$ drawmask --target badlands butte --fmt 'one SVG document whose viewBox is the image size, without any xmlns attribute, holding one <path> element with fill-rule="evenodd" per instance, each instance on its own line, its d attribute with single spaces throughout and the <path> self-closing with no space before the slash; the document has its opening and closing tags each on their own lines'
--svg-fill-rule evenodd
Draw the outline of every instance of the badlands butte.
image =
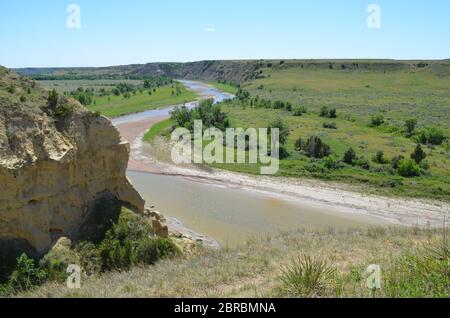
<svg viewBox="0 0 450 318">
<path fill-rule="evenodd" d="M 0 67 L 0 239 L 1 267 L 5 268 L 10 261 L 25 251 L 30 256 L 38 257 L 44 255 L 63 236 L 75 241 L 85 239 L 99 232 L 104 231 L 109 219 L 114 217 L 113 207 L 124 206 L 138 214 L 145 215 L 145 202 L 126 177 L 126 172 L 129 156 L 129 144 L 122 141 L 119 132 L 107 118 L 89 111 L 73 99 L 57 95 L 51 98 L 49 92 L 40 87 L 33 81 Z"/>
</svg>

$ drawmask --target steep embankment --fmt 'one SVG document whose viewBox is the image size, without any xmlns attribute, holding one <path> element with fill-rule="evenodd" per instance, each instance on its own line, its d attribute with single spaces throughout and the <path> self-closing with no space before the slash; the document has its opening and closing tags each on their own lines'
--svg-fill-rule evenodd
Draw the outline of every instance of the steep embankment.
<svg viewBox="0 0 450 318">
<path fill-rule="evenodd" d="M 19 76 L 1 67 L 0 70 L 0 242 L 24 243 L 40 254 L 47 251 L 55 240 L 62 236 L 78 240 L 80 231 L 94 211 L 99 200 L 106 198 L 120 201 L 137 211 L 144 212 L 144 202 L 128 181 L 125 175 L 129 154 L 129 145 L 121 141 L 119 133 L 109 120 L 88 111 L 75 101 L 62 96 L 50 98 L 47 92 L 37 86 L 35 82 Z"/>
</svg>

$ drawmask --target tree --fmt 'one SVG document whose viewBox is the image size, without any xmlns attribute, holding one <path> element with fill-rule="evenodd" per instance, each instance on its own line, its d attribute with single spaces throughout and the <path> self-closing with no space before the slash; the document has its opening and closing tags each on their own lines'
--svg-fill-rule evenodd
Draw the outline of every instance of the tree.
<svg viewBox="0 0 450 318">
<path fill-rule="evenodd" d="M 328 156 L 332 153 L 330 147 L 326 144 L 322 142 L 321 138 L 317 136 L 313 136 L 311 137 L 310 137 L 305 145 L 303 145 L 302 149 L 308 157 L 317 158 L 323 158 Z"/>
<path fill-rule="evenodd" d="M 417 123 L 417 119 L 409 119 L 405 121 L 405 132 L 408 137 L 410 137 L 414 134 L 418 121 Z"/>
<path fill-rule="evenodd" d="M 381 150 L 379 150 L 373 159 L 374 162 L 380 164 L 386 164 L 387 162 L 387 161 L 384 157 L 384 152 Z"/>
<path fill-rule="evenodd" d="M 354 161 L 356 158 L 356 154 L 353 148 L 349 148 L 344 155 L 343 161 L 347 164 L 352 165 L 353 165 Z"/>
<path fill-rule="evenodd" d="M 446 139 L 444 133 L 440 130 L 436 128 L 432 127 L 433 128 L 428 128 L 418 133 L 417 138 L 418 142 L 423 143 L 421 144 L 441 145 Z"/>
<path fill-rule="evenodd" d="M 56 90 L 54 88 L 53 90 L 49 92 L 48 99 L 48 107 L 51 109 L 55 109 L 58 103 L 58 94 Z"/>
<path fill-rule="evenodd" d="M 331 118 L 337 118 L 337 110 L 334 108 L 333 108 L 329 110 L 329 114 L 328 117 Z"/>
<path fill-rule="evenodd" d="M 414 152 L 411 155 L 411 159 L 412 159 L 418 164 L 420 164 L 427 156 L 425 152 L 423 150 L 420 144 L 417 144 L 417 145 Z"/>
</svg>

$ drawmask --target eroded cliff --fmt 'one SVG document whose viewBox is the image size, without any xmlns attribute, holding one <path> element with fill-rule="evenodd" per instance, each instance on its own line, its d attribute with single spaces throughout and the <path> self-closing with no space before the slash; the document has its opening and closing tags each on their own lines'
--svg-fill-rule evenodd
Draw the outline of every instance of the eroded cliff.
<svg viewBox="0 0 450 318">
<path fill-rule="evenodd" d="M 92 215 L 96 202 L 105 197 L 114 198 L 138 212 L 143 214 L 145 202 L 126 178 L 126 169 L 129 156 L 129 145 L 122 142 L 119 133 L 109 120 L 86 110 L 76 101 L 60 96 L 50 103 L 48 93 L 31 81 L 0 67 L 0 240 L 27 241 L 39 254 L 47 251 L 55 240 L 62 236 L 80 240 L 80 229 Z"/>
</svg>

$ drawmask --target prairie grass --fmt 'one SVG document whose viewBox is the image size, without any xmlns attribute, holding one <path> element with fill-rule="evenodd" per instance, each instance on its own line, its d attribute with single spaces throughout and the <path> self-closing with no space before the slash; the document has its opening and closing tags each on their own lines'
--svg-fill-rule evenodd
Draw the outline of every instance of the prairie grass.
<svg viewBox="0 0 450 318">
<path fill-rule="evenodd" d="M 217 250 L 199 249 L 196 254 L 163 261 L 153 266 L 145 267 L 134 267 L 125 272 L 112 272 L 97 276 L 83 277 L 81 290 L 69 290 L 62 284 L 51 283 L 19 296 L 32 297 L 294 297 L 450 297 L 448 238 L 444 236 L 442 230 L 403 229 L 398 228 L 384 229 L 373 228 L 374 229 L 339 231 L 332 229 L 325 231 L 300 230 L 272 236 L 250 238 L 239 247 Z M 375 291 L 368 289 L 366 270 L 370 264 L 379 264 L 382 270 L 382 289 Z"/>
</svg>

